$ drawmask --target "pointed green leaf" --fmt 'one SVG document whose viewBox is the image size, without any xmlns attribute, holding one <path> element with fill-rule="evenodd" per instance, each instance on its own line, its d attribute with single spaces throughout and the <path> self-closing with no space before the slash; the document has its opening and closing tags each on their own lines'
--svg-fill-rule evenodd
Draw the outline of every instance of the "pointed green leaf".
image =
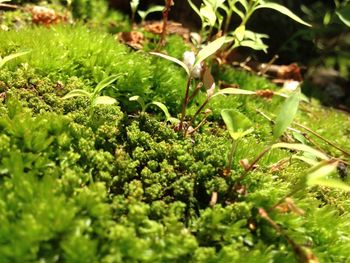
<svg viewBox="0 0 350 263">
<path fill-rule="evenodd" d="M 156 5 L 151 7 L 145 11 L 138 11 L 139 16 L 141 17 L 142 21 L 144 21 L 146 17 L 150 14 L 155 12 L 159 12 L 163 11 L 164 7 L 165 6 Z"/>
<path fill-rule="evenodd" d="M 93 103 L 95 105 L 111 105 L 117 103 L 117 100 L 109 96 L 100 96 L 96 98 Z"/>
<path fill-rule="evenodd" d="M 312 166 L 316 165 L 318 162 L 314 159 L 307 157 L 303 156 L 299 156 L 296 155 L 292 156 L 292 159 L 297 159 L 302 161 Z"/>
<path fill-rule="evenodd" d="M 284 148 L 292 150 L 301 151 L 309 153 L 320 159 L 325 160 L 329 160 L 329 157 L 325 154 L 307 145 L 301 144 L 280 143 L 276 143 L 271 146 L 271 149 L 276 148 Z"/>
<path fill-rule="evenodd" d="M 150 54 L 161 57 L 168 60 L 173 62 L 179 65 L 183 68 L 184 68 L 188 76 L 189 74 L 190 76 L 190 70 L 187 66 L 186 64 L 179 60 L 175 58 L 161 53 L 155 52 L 150 52 Z"/>
<path fill-rule="evenodd" d="M 162 104 L 164 103 L 158 102 L 152 102 L 147 105 L 155 105 L 161 109 L 164 113 L 166 117 L 166 121 L 167 121 L 171 118 L 172 118 L 166 106 L 167 105 Z"/>
<path fill-rule="evenodd" d="M 220 49 L 225 42 L 225 36 L 224 36 L 217 39 L 210 43 L 202 49 L 201 49 L 196 57 L 196 60 L 194 66 L 193 66 L 194 68 L 207 58 L 212 55 Z"/>
<path fill-rule="evenodd" d="M 266 53 L 267 53 L 268 46 L 263 43 L 259 43 L 255 41 L 251 40 L 244 40 L 240 42 L 239 41 L 239 46 L 249 47 L 250 48 L 256 50 L 261 50 Z"/>
<path fill-rule="evenodd" d="M 3 58 L 0 57 L 0 68 L 4 66 L 8 61 L 9 63 L 9 61 L 21 56 L 28 54 L 31 51 L 26 51 L 24 52 L 20 52 L 8 55 Z"/>
<path fill-rule="evenodd" d="M 188 0 L 188 2 L 192 9 L 195 11 L 202 21 L 203 24 L 203 19 L 201 14 L 199 10 L 195 4 L 192 4 L 194 3 L 190 0 Z"/>
<path fill-rule="evenodd" d="M 129 101 L 137 101 L 140 105 L 143 113 L 144 112 L 146 111 L 146 105 L 142 97 L 138 96 L 133 96 L 129 98 Z"/>
<path fill-rule="evenodd" d="M 135 12 L 137 9 L 139 5 L 139 2 L 141 1 L 137 0 L 131 0 L 130 2 L 130 6 L 133 12 Z"/>
<path fill-rule="evenodd" d="M 214 27 L 217 17 L 215 13 L 215 11 L 211 5 L 202 5 L 202 7 L 200 9 L 200 13 L 201 15 L 208 24 L 210 27 Z"/>
<path fill-rule="evenodd" d="M 80 89 L 76 89 L 74 90 L 73 90 L 68 93 L 63 97 L 61 98 L 64 99 L 68 99 L 74 97 L 86 97 L 91 98 L 92 94 L 84 90 Z"/>
<path fill-rule="evenodd" d="M 339 180 L 334 179 L 329 177 L 337 172 L 338 161 L 331 161 L 326 162 L 322 161 L 323 162 L 320 162 L 310 169 L 310 172 L 307 176 L 307 184 L 311 186 L 314 185 L 324 186 L 338 189 L 346 191 L 350 191 L 350 186 L 346 184 Z"/>
<path fill-rule="evenodd" d="M 349 4 L 345 6 L 336 12 L 336 13 L 339 18 L 346 26 L 350 27 L 350 4 Z"/>
<path fill-rule="evenodd" d="M 238 41 L 242 41 L 244 39 L 245 33 L 245 25 L 242 25 L 238 27 L 234 32 L 234 34 Z"/>
<path fill-rule="evenodd" d="M 297 132 L 292 132 L 293 138 L 299 142 L 303 144 L 307 144 L 307 140 L 305 138 L 301 133 Z"/>
<path fill-rule="evenodd" d="M 292 123 L 295 116 L 297 112 L 300 99 L 300 95 L 298 91 L 287 98 L 283 104 L 281 109 L 276 119 L 275 125 L 273 131 L 274 138 L 276 139 L 280 137 L 290 125 Z"/>
<path fill-rule="evenodd" d="M 318 179 L 310 180 L 308 181 L 308 185 L 317 185 L 327 187 L 334 188 L 345 191 L 350 192 L 350 185 L 347 184 L 339 180 L 333 179 L 320 178 Z"/>
<path fill-rule="evenodd" d="M 110 85 L 123 75 L 125 74 L 115 74 L 117 75 L 112 75 L 104 79 L 100 82 L 97 85 L 94 90 L 94 96 L 98 95 L 103 89 Z"/>
<path fill-rule="evenodd" d="M 223 94 L 232 95 L 255 95 L 256 93 L 256 92 L 248 90 L 233 88 L 225 88 L 215 93 L 212 97 L 212 98 L 219 95 L 225 95 Z"/>
<path fill-rule="evenodd" d="M 308 23 L 304 21 L 299 17 L 292 12 L 292 11 L 285 7 L 281 5 L 276 3 L 268 2 L 269 3 L 264 3 L 257 6 L 256 9 L 266 8 L 275 10 L 287 16 L 297 22 L 304 25 L 311 27 L 311 24 Z"/>
<path fill-rule="evenodd" d="M 338 162 L 339 161 L 335 161 L 332 160 L 328 161 L 322 161 L 317 163 L 317 164 L 310 168 L 309 172 L 307 176 L 307 180 L 310 181 L 318 179 L 327 177 L 335 173 L 337 168 Z"/>
<path fill-rule="evenodd" d="M 232 138 L 234 140 L 241 138 L 250 133 L 253 132 L 252 122 L 243 114 L 239 112 L 232 109 L 225 109 L 221 111 L 221 115 Z"/>
</svg>

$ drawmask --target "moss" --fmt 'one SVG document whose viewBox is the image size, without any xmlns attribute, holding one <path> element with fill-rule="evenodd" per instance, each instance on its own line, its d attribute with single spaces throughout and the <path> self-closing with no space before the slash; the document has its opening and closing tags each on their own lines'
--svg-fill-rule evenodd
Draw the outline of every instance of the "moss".
<svg viewBox="0 0 350 263">
<path fill-rule="evenodd" d="M 345 262 L 349 256 L 348 227 L 349 194 L 322 187 L 308 188 L 293 195 L 294 205 L 303 211 L 286 208 L 270 209 L 293 189 L 305 175 L 306 165 L 296 160 L 274 170 L 276 163 L 291 156 L 291 151 L 275 149 L 259 161 L 259 167 L 242 177 L 244 170 L 238 161 L 245 159 L 251 161 L 267 146 L 273 142 L 271 123 L 256 112 L 258 108 L 273 117 L 277 112 L 283 99 L 275 98 L 269 101 L 257 97 L 227 96 L 216 97 L 209 106 L 214 110 L 210 121 L 191 137 L 185 137 L 158 119 L 158 109 L 150 108 L 148 113 L 136 114 L 136 107 L 127 100 L 132 95 L 142 95 L 146 102 L 155 100 L 166 103 L 173 116 L 179 113 L 187 77 L 178 66 L 142 52 L 133 52 L 115 41 L 112 36 L 82 25 L 28 28 L 19 31 L 0 32 L 0 53 L 4 55 L 26 49 L 32 50 L 29 54 L 12 61 L 0 70 L 0 88 L 4 95 L 0 101 L 0 221 L 0 257 L 3 262 L 55 261 L 80 262 L 297 262 L 296 256 L 287 240 L 266 220 L 259 215 L 259 208 L 264 208 L 272 220 L 297 243 L 310 250 L 323 262 Z M 296 119 L 345 148 L 348 131 L 342 127 L 350 121 L 346 115 L 312 104 L 302 104 Z M 254 123 L 254 132 L 238 142 L 231 173 L 225 172 L 231 140 L 220 118 L 222 108 L 235 108 L 249 117 Z M 96 84 L 106 76 L 117 73 L 128 73 L 104 92 L 118 99 L 118 104 L 96 106 L 92 114 L 88 111 L 89 101 L 84 98 L 60 99 L 63 95 L 74 89 L 92 91 Z M 216 79 L 228 83 L 236 83 L 245 89 L 278 89 L 265 79 L 228 68 L 213 70 Z M 168 53 L 179 58 L 186 47 L 179 37 L 171 37 L 166 48 Z M 342 157 L 340 152 L 320 141 L 315 139 L 326 152 Z M 203 98 L 203 94 L 191 105 L 190 114 Z M 315 123 L 322 116 L 324 123 Z M 215 191 L 218 200 L 211 200 Z M 90 5 L 82 0 L 81 5 Z"/>
</svg>

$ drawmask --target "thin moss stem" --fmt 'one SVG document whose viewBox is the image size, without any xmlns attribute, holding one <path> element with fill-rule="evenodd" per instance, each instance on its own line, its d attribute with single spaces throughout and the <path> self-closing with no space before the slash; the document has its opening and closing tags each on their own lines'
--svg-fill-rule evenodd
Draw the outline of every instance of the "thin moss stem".
<svg viewBox="0 0 350 263">
<path fill-rule="evenodd" d="M 228 160 L 228 164 L 227 169 L 229 171 L 231 171 L 231 169 L 233 161 L 233 157 L 236 151 L 238 143 L 238 140 L 233 140 L 232 143 L 231 150 L 229 154 Z"/>
</svg>

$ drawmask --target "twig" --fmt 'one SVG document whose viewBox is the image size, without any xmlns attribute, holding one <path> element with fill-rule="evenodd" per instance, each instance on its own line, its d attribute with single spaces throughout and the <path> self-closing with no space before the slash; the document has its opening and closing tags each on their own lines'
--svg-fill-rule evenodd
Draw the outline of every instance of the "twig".
<svg viewBox="0 0 350 263">
<path fill-rule="evenodd" d="M 239 182 L 254 168 L 257 163 L 271 148 L 271 146 L 269 146 L 265 148 L 255 159 L 245 171 L 238 179 L 238 183 Z"/>
<path fill-rule="evenodd" d="M 210 206 L 214 206 L 217 202 L 218 198 L 218 193 L 214 191 L 211 196 L 210 205 Z"/>
<path fill-rule="evenodd" d="M 192 80 L 192 77 L 190 76 L 189 75 L 187 83 L 185 96 L 182 108 L 181 118 L 179 126 L 179 131 L 181 131 L 183 127 L 183 124 L 186 113 L 186 109 L 189 101 L 189 92 Z"/>
<path fill-rule="evenodd" d="M 279 56 L 278 55 L 274 55 L 272 59 L 266 64 L 264 63 L 260 65 L 260 72 L 259 70 L 258 75 L 264 75 L 269 69 Z"/>
<path fill-rule="evenodd" d="M 188 133 L 188 128 L 191 126 L 192 122 L 189 124 L 185 133 L 185 137 L 187 133 L 190 134 L 192 134 L 198 130 L 206 121 L 209 114 L 210 113 L 206 113 L 204 118 L 202 120 L 191 132 L 192 133 Z"/>
<path fill-rule="evenodd" d="M 292 123 L 301 128 L 302 128 L 311 133 L 315 136 L 324 141 L 335 148 L 343 153 L 348 156 L 350 156 L 350 153 L 347 151 L 341 148 L 332 142 L 325 138 L 321 136 L 321 135 L 307 127 L 301 124 L 294 122 Z"/>
<path fill-rule="evenodd" d="M 322 136 L 316 132 L 305 126 L 296 122 L 291 123 L 309 132 L 318 138 L 322 140 L 335 148 L 343 153 L 348 156 L 350 156 L 350 153 L 343 149 L 338 146 L 332 142 Z M 311 141 L 309 137 L 305 136 L 306 135 L 302 132 L 296 129 L 289 127 L 287 129 L 301 134 L 308 140 L 312 143 L 317 146 L 313 141 Z M 272 123 L 274 123 L 274 121 L 264 113 L 261 111 L 257 109 L 255 109 L 256 111 Z"/>
<path fill-rule="evenodd" d="M 272 219 L 270 217 L 266 211 L 262 208 L 259 208 L 258 211 L 259 211 L 259 215 L 265 220 L 275 229 L 277 233 L 284 237 L 291 247 L 292 247 L 293 251 L 296 255 L 301 263 L 309 263 L 314 262 L 312 263 L 317 263 L 319 262 L 317 258 L 312 252 L 311 250 L 304 247 L 298 244 L 287 235 L 283 229 Z"/>
<path fill-rule="evenodd" d="M 203 84 L 203 82 L 199 82 L 191 95 L 188 99 L 188 102 L 192 100 L 198 93 L 201 88 L 202 88 Z"/>
<path fill-rule="evenodd" d="M 162 29 L 161 38 L 159 42 L 158 49 L 159 49 L 165 44 L 165 40 L 167 32 L 167 26 L 169 13 L 171 8 L 174 4 L 173 0 L 165 0 L 165 9 L 164 7 L 162 14 L 163 12 L 163 24 Z"/>
<path fill-rule="evenodd" d="M 10 4 L 2 4 L 4 3 L 0 4 L 0 7 L 11 8 L 16 9 L 21 8 L 19 6 Z"/>
</svg>

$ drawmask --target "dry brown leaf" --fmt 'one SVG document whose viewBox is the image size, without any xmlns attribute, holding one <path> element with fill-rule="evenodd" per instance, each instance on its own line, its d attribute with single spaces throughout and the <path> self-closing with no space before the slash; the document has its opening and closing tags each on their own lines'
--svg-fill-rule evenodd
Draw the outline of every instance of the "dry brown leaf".
<svg viewBox="0 0 350 263">
<path fill-rule="evenodd" d="M 41 24 L 47 26 L 53 24 L 57 24 L 63 22 L 67 22 L 68 18 L 66 15 L 59 14 L 54 10 L 46 7 L 40 6 L 32 6 L 26 9 L 32 16 L 32 22 L 35 24 Z"/>
<path fill-rule="evenodd" d="M 143 47 L 144 35 L 140 32 L 134 31 L 130 31 L 132 32 L 122 32 L 117 35 L 117 39 L 121 42 L 126 44 L 130 46 L 135 49 L 142 49 Z"/>
</svg>

